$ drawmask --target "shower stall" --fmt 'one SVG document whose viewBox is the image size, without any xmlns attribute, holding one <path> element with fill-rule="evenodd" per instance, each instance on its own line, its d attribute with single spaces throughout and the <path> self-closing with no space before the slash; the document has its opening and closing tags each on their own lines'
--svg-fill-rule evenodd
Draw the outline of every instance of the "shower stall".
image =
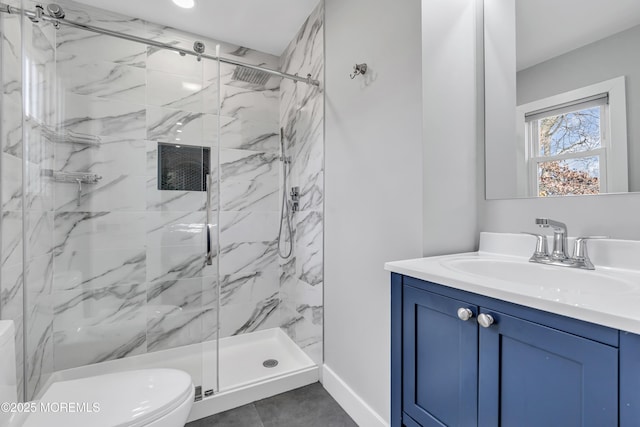
<svg viewBox="0 0 640 427">
<path fill-rule="evenodd" d="M 23 400 L 33 400 L 54 381 L 146 367 L 170 367 L 188 371 L 197 387 L 192 419 L 316 381 L 322 358 L 323 326 L 323 257 L 324 101 L 320 82 L 323 77 L 323 6 L 320 2 L 280 57 L 69 1 L 45 5 L 27 0 L 5 0 L 0 7 L 1 58 L 0 235 L 0 318 L 15 320 L 19 390 Z"/>
</svg>

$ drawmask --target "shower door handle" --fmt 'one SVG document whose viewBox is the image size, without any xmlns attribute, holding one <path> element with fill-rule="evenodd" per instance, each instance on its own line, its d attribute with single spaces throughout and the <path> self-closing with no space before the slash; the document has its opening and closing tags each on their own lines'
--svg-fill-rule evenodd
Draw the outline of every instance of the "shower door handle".
<svg viewBox="0 0 640 427">
<path fill-rule="evenodd" d="M 212 226 L 211 221 L 211 175 L 207 174 L 205 178 L 206 182 L 206 218 L 205 222 L 206 244 L 206 265 L 213 265 L 213 245 L 211 231 Z"/>
<path fill-rule="evenodd" d="M 207 244 L 206 264 L 208 265 L 212 265 L 213 263 L 213 249 L 211 233 L 212 224 L 206 224 Z"/>
</svg>

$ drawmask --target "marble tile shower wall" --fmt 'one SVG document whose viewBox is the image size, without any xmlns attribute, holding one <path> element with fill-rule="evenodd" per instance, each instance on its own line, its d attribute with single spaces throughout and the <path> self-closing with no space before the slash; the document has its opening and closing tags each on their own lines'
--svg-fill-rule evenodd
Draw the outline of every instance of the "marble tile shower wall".
<svg viewBox="0 0 640 427">
<path fill-rule="evenodd" d="M 291 185 L 300 186 L 300 211 L 295 214 L 294 257 L 288 262 L 281 262 L 281 324 L 296 343 L 307 352 L 316 363 L 322 363 L 323 323 L 323 243 L 324 165 L 324 102 L 321 88 L 283 80 L 281 86 L 280 120 L 283 127 L 288 153 L 292 158 Z M 316 79 L 323 80 L 324 66 L 324 9 L 321 1 L 281 57 L 281 71 L 305 76 L 309 73 Z"/>
<path fill-rule="evenodd" d="M 317 89 L 272 78 L 264 87 L 233 80 L 234 66 L 221 64 L 221 103 L 218 107 L 218 64 L 66 27 L 56 31 L 48 24 L 33 25 L 25 19 L 25 85 L 21 75 L 19 17 L 2 15 L 2 264 L 0 286 L 0 314 L 17 322 L 18 363 L 27 360 L 27 398 L 32 398 L 53 371 L 216 339 L 219 314 L 221 337 L 280 326 L 319 363 L 322 355 L 322 211 L 323 197 L 322 96 Z M 204 265 L 205 192 L 157 191 L 157 142 L 210 147 L 213 177 L 221 176 L 213 206 L 219 206 L 219 268 Z M 319 78 L 322 73 L 322 8 L 317 9 L 281 58 L 221 42 L 221 55 L 260 65 Z M 279 218 L 279 129 L 282 123 L 293 162 L 292 184 L 302 187 L 302 211 L 296 215 L 295 260 L 279 265 L 276 247 Z M 65 1 L 61 2 L 68 18 L 190 48 L 197 36 Z M 79 198 L 77 185 L 52 181 L 51 171 L 94 173 L 102 177 L 97 184 L 84 184 Z M 64 133 L 99 136 L 99 145 L 52 141 L 51 129 Z M 22 325 L 27 324 L 26 360 L 22 354 Z M 23 87 L 27 119 L 22 127 Z M 205 39 L 208 52 L 219 42 Z M 23 293 L 28 300 L 23 322 Z M 220 313 L 216 284 L 220 281 Z M 24 220 L 26 245 L 21 237 Z M 220 117 L 221 139 L 216 131 Z M 26 273 L 27 293 L 22 291 Z"/>
<path fill-rule="evenodd" d="M 219 201 L 221 306 L 220 315 L 220 337 L 279 325 L 274 311 L 279 302 L 275 240 L 277 229 L 277 170 L 279 89 L 277 82 L 262 88 L 232 80 L 233 67 L 222 65 L 219 111 L 217 64 L 142 45 L 63 27 L 57 35 L 57 69 L 62 91 L 62 126 L 69 131 L 100 136 L 100 146 L 56 145 L 56 170 L 87 171 L 103 176 L 99 184 L 86 188 L 78 207 L 75 187 L 56 183 L 54 283 L 54 366 L 56 370 L 211 340 L 217 338 L 217 266 L 204 266 L 204 230 L 206 193 L 157 190 L 157 142 L 210 147 L 212 175 L 217 178 L 219 160 L 221 183 Z M 200 37 L 65 2 L 67 14 L 78 20 L 190 48 Z M 246 62 L 276 67 L 279 58 L 222 42 L 221 54 L 241 58 Z M 203 39 L 209 51 L 219 42 Z M 218 115 L 221 123 L 221 140 L 217 135 Z"/>
<path fill-rule="evenodd" d="M 55 169 L 66 172 L 90 172 L 102 177 L 97 185 L 85 185 L 79 200 L 77 186 L 63 183 L 55 183 L 54 254 L 54 368 L 58 370 L 201 342 L 207 331 L 215 331 L 216 296 L 214 292 L 217 272 L 203 263 L 205 192 L 159 191 L 157 185 L 157 142 L 213 147 L 218 95 L 204 88 L 204 62 L 190 61 L 176 54 L 134 43 L 63 26 L 57 33 L 57 72 L 60 89 L 61 128 L 68 132 L 100 137 L 99 144 L 55 144 Z M 66 4 L 67 14 L 80 21 L 128 31 L 126 19 Z M 132 21 L 132 31 L 139 29 Z"/>
<path fill-rule="evenodd" d="M 1 15 L 0 20 L 0 30 L 2 34 L 1 54 L 2 58 L 0 63 L 3 85 L 1 97 L 2 130 L 1 141 L 0 168 L 2 184 L 0 191 L 2 202 L 1 208 L 2 214 L 0 226 L 1 246 L 0 295 L 0 314 L 4 320 L 14 320 L 16 329 L 16 356 L 18 391 L 22 398 L 24 389 L 23 365 L 23 255 L 22 232 L 23 217 L 22 208 L 22 116 L 22 80 L 20 62 L 21 38 L 19 17 Z"/>
<path fill-rule="evenodd" d="M 220 204 L 221 337 L 278 326 L 279 282 L 275 243 L 278 221 L 278 174 L 279 82 L 272 79 L 264 88 L 233 80 L 233 67 L 222 65 L 221 106 L 219 111 L 217 64 L 109 37 L 64 27 L 56 31 L 46 24 L 25 23 L 26 62 L 30 81 L 23 86 L 21 76 L 19 17 L 3 17 L 2 272 L 1 314 L 23 326 L 23 246 L 27 248 L 27 319 L 29 342 L 27 346 L 28 398 L 32 397 L 53 371 L 216 339 L 217 335 L 217 270 L 204 265 L 205 192 L 157 191 L 157 142 L 210 147 L 213 177 L 220 160 L 221 190 L 213 204 Z M 68 18 L 191 48 L 195 36 L 64 1 Z M 221 54 L 276 69 L 278 57 L 222 43 Z M 94 173 L 102 177 L 97 184 L 85 184 L 79 198 L 77 185 L 51 181 L 51 171 Z M 27 204 L 22 212 L 22 87 L 28 92 L 25 112 L 32 118 L 24 123 L 29 161 L 25 165 Z M 53 142 L 48 129 L 65 134 L 99 136 L 99 144 Z M 17 333 L 18 363 L 22 363 L 22 330 Z M 21 231 L 24 217 L 28 241 L 24 246 Z M 218 115 L 222 125 L 222 140 L 217 137 Z M 212 51 L 217 41 L 203 40 Z"/>
<path fill-rule="evenodd" d="M 53 370 L 52 314 L 53 242 L 53 190 L 46 172 L 51 169 L 53 161 L 52 145 L 43 137 L 43 129 L 48 128 L 56 119 L 53 106 L 56 88 L 52 83 L 55 70 L 55 30 L 50 26 L 38 26 L 23 21 L 24 51 L 24 71 L 21 62 L 21 37 L 20 18 L 16 16 L 2 16 L 2 79 L 3 83 L 2 106 L 2 265 L 0 280 L 0 311 L 4 319 L 13 319 L 16 323 L 17 378 L 20 397 L 32 398 L 35 392 L 47 379 Z M 28 373 L 25 384 L 23 374 L 24 362 Z M 26 324 L 27 341 L 23 344 L 23 332 Z M 31 284 L 25 293 L 24 288 L 25 282 Z M 23 101 L 26 108 L 23 123 Z"/>
<path fill-rule="evenodd" d="M 279 326 L 279 308 L 280 304 L 277 247 L 279 200 L 279 80 L 272 78 L 264 86 L 233 80 L 234 65 L 221 64 L 222 93 L 221 124 L 220 249 L 220 338 Z M 278 57 L 264 55 L 262 59 L 268 68 L 277 69 Z M 235 52 L 243 55 L 246 62 L 255 52 L 245 49 L 240 49 Z"/>
</svg>

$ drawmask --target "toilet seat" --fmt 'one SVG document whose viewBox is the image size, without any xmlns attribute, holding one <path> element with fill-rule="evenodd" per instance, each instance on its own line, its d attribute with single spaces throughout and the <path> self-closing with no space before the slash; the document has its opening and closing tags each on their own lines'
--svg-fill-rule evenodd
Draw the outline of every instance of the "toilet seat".
<svg viewBox="0 0 640 427">
<path fill-rule="evenodd" d="M 165 416 L 192 399 L 194 391 L 191 378 L 186 372 L 170 369 L 150 369 L 122 372 L 53 383 L 40 399 L 39 405 L 53 404 L 70 403 L 87 404 L 90 409 L 93 403 L 99 403 L 99 411 L 81 411 L 39 412 L 29 415 L 23 427 L 137 427 L 147 425 Z"/>
</svg>

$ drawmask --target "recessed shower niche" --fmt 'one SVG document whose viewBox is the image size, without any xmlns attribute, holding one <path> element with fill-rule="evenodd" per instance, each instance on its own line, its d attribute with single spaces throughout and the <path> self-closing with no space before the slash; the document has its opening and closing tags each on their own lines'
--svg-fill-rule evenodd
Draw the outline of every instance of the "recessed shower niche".
<svg viewBox="0 0 640 427">
<path fill-rule="evenodd" d="M 178 145 L 174 144 L 158 143 L 158 190 L 191 191 L 206 191 L 206 177 L 210 171 L 210 149 L 206 147 Z"/>
</svg>

